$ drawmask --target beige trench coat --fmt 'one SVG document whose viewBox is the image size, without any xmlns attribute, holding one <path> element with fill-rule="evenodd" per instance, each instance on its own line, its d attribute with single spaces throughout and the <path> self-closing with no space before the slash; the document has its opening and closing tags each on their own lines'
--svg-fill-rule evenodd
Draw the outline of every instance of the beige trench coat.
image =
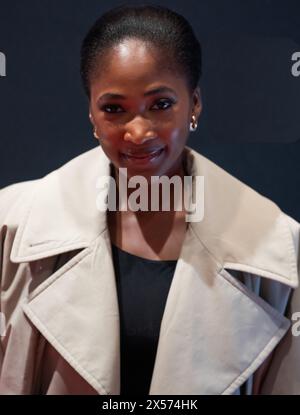
<svg viewBox="0 0 300 415">
<path fill-rule="evenodd" d="M 298 286 L 299 224 L 280 210 L 278 206 L 238 180 L 209 160 L 186 146 L 188 174 L 205 176 L 205 208 L 203 221 L 189 224 L 168 296 L 161 324 L 157 353 L 149 394 L 198 394 L 251 394 L 262 363 L 273 358 L 260 384 L 259 394 L 300 394 L 300 336 L 293 336 L 291 316 L 300 310 L 300 292 Z M 0 241 L 1 311 L 6 323 L 1 339 L 0 360 L 0 394 L 120 394 L 119 312 L 109 236 L 105 212 L 100 212 L 96 204 L 98 178 L 110 174 L 110 163 L 100 147 L 96 147 L 40 179 L 10 185 L 0 191 Z"/>
</svg>

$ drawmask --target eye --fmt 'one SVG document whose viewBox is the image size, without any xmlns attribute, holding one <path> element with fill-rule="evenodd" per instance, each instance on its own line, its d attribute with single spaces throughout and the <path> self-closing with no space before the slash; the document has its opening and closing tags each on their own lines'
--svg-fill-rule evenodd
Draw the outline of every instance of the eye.
<svg viewBox="0 0 300 415">
<path fill-rule="evenodd" d="M 105 105 L 102 107 L 101 108 L 102 111 L 109 113 L 114 113 L 121 112 L 123 111 L 116 111 L 116 109 L 121 108 L 119 105 L 115 104 L 108 104 L 110 105 Z"/>
<path fill-rule="evenodd" d="M 160 100 L 153 106 L 157 105 L 160 107 L 157 109 L 165 110 L 170 108 L 175 102 L 173 100 L 169 99 L 164 99 Z"/>
<path fill-rule="evenodd" d="M 158 101 L 157 102 L 152 108 L 153 108 L 156 106 L 155 110 L 166 110 L 170 108 L 176 102 L 171 99 L 162 99 Z M 112 114 L 120 113 L 124 112 L 121 106 L 117 104 L 108 104 L 101 107 L 101 110 L 107 113 Z"/>
</svg>

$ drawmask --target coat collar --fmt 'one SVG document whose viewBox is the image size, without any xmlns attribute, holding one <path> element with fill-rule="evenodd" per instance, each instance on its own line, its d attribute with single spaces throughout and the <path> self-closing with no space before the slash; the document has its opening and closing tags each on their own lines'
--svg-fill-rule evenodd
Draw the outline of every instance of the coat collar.
<svg viewBox="0 0 300 415">
<path fill-rule="evenodd" d="M 191 222 L 190 225 L 201 242 L 216 260 L 225 268 L 239 270 L 261 275 L 284 283 L 294 288 L 298 286 L 297 258 L 290 229 L 285 215 L 276 204 L 258 193 L 191 148 L 186 145 L 186 170 L 192 176 L 204 176 L 205 193 L 204 198 L 204 218 L 199 222 Z M 32 261 L 74 250 L 88 247 L 106 228 L 106 214 L 97 210 L 97 180 L 101 177 L 111 175 L 111 165 L 100 145 L 74 159 L 36 182 L 32 198 L 18 229 L 11 253 L 11 262 L 18 263 Z M 194 179 L 193 187 L 195 190 L 196 183 Z"/>
<path fill-rule="evenodd" d="M 234 278 L 226 269 L 240 270 L 282 282 L 289 288 L 297 285 L 296 259 L 291 234 L 284 215 L 275 204 L 260 195 L 187 146 L 187 169 L 191 174 L 205 176 L 205 212 L 203 222 L 190 222 L 169 292 L 162 320 L 154 369 L 149 394 L 231 394 L 261 365 L 290 327 L 289 320 Z M 49 342 L 80 375 L 101 394 L 120 394 L 119 312 L 109 236 L 105 215 L 98 211 L 96 205 L 96 183 L 99 175 L 110 175 L 110 162 L 99 147 L 80 156 L 38 182 L 33 201 L 17 233 L 11 256 L 13 262 L 33 261 L 77 249 L 83 249 L 32 292 L 23 308 L 26 315 Z M 253 205 L 258 209 L 259 215 L 253 211 Z"/>
</svg>

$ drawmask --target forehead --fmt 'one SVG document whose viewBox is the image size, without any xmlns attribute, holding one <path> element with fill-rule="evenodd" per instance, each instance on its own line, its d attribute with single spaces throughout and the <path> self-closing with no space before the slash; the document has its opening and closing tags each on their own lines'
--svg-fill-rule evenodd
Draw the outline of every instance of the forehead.
<svg viewBox="0 0 300 415">
<path fill-rule="evenodd" d="M 95 69 L 94 74 L 91 80 L 91 87 L 95 86 L 99 89 L 115 87 L 125 89 L 136 89 L 142 88 L 154 83 L 164 84 L 178 90 L 186 88 L 185 79 L 182 74 L 176 72 L 174 66 L 172 69 L 172 63 L 158 50 L 139 40 L 130 39 L 124 41 L 110 49 L 99 62 Z"/>
</svg>

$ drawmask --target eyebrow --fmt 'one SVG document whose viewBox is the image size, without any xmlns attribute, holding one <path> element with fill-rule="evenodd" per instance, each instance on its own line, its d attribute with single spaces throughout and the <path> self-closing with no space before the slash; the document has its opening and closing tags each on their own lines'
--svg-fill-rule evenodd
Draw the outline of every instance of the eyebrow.
<svg viewBox="0 0 300 415">
<path fill-rule="evenodd" d="M 163 93 L 167 92 L 172 93 L 176 95 L 175 91 L 169 87 L 161 86 L 148 91 L 143 95 L 145 96 L 149 96 L 154 95 L 159 93 Z M 98 101 L 105 99 L 126 99 L 126 96 L 120 94 L 112 93 L 106 93 L 99 97 Z"/>
</svg>

